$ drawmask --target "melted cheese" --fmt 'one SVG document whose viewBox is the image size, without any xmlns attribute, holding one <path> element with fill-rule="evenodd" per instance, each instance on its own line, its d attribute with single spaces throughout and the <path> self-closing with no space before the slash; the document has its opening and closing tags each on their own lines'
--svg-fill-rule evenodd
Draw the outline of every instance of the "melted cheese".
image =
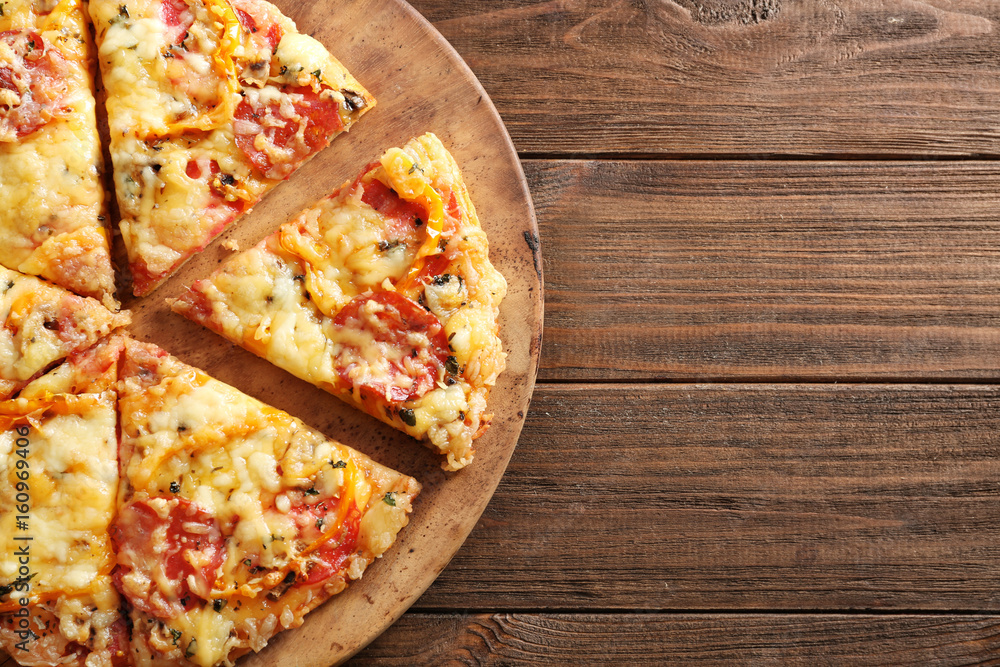
<svg viewBox="0 0 1000 667">
<path fill-rule="evenodd" d="M 301 378 L 334 393 L 409 434 L 422 439 L 447 456 L 446 469 L 458 469 L 473 459 L 472 441 L 488 424 L 485 398 L 505 365 L 505 355 L 497 331 L 498 307 L 506 292 L 506 282 L 488 260 L 488 244 L 453 158 L 434 135 L 427 134 L 386 153 L 374 175 L 405 198 L 422 202 L 429 211 L 454 197 L 462 216 L 445 233 L 443 220 L 440 232 L 400 243 L 392 224 L 362 200 L 362 188 L 344 187 L 337 195 L 324 199 L 255 247 L 233 258 L 209 279 L 195 283 L 188 295 L 173 303 L 174 310 L 201 320 L 230 339 Z M 346 366 L 357 361 L 348 374 L 356 384 L 407 387 L 412 378 L 392 371 L 394 365 L 408 366 L 402 350 L 382 342 L 373 334 L 378 325 L 371 316 L 357 319 L 367 326 L 335 326 L 334 319 L 343 307 L 361 294 L 394 289 L 424 304 L 443 324 L 459 374 L 450 387 L 441 376 L 437 387 L 404 404 L 412 413 L 405 422 L 387 401 L 372 401 L 344 387 L 335 359 Z M 423 284 L 412 278 L 429 256 L 438 252 L 442 242 L 449 261 L 446 274 Z M 412 340 L 415 348 L 423 351 L 427 340 Z M 194 309 L 210 305 L 207 319 Z"/>
<path fill-rule="evenodd" d="M 382 554 L 405 522 L 412 498 L 419 489 L 415 481 L 376 464 L 361 454 L 328 439 L 286 414 L 268 406 L 170 357 L 157 362 L 155 383 L 148 387 L 142 373 L 120 382 L 126 502 L 131 496 L 173 497 L 172 484 L 180 497 L 186 497 L 216 518 L 225 536 L 226 555 L 210 595 L 224 605 L 217 611 L 211 603 L 196 607 L 169 621 L 168 626 L 182 636 L 163 634 L 149 642 L 166 656 L 179 645 L 197 665 L 215 665 L 246 645 L 242 629 L 249 624 L 258 635 L 271 617 L 276 620 L 264 640 L 281 627 L 297 626 L 307 611 L 344 585 L 338 579 L 329 593 L 312 599 L 315 591 L 293 589 L 287 596 L 270 594 L 295 564 L 305 558 L 316 545 L 302 539 L 303 527 L 293 510 L 293 504 L 331 502 L 343 516 L 352 502 L 364 516 L 351 565 L 357 576 L 372 559 Z M 132 343 L 133 356 L 148 354 L 149 347 Z M 399 495 L 393 508 L 381 499 L 390 491 Z M 339 525 L 323 528 L 331 535 L 338 533 Z"/>
<path fill-rule="evenodd" d="M 17 141 L 0 141 L 0 190 L 4 204 L 0 209 L 0 264 L 33 275 L 39 275 L 76 292 L 101 299 L 107 307 L 117 309 L 107 233 L 104 224 L 104 194 L 99 175 L 102 161 L 96 123 L 91 66 L 93 62 L 92 49 L 80 1 L 64 0 L 48 17 L 33 14 L 32 3 L 22 0 L 6 0 L 0 30 L 36 30 L 48 46 L 62 55 L 65 62 L 59 106 L 62 112 L 39 129 Z M 6 59 L 0 52 L 0 67 Z"/>
<path fill-rule="evenodd" d="M 5 325 L 0 328 L 0 396 L 6 397 L 38 373 L 53 363 L 75 351 L 88 347 L 113 330 L 130 322 L 129 312 L 112 313 L 95 300 L 76 296 L 40 280 L 0 267 L 0 317 Z"/>
<path fill-rule="evenodd" d="M 0 405 L 0 414 L 9 416 L 0 437 L 0 468 L 6 472 L 0 484 L 0 497 L 6 511 L 0 521 L 0 578 L 7 583 L 16 577 L 18 565 L 14 553 L 19 544 L 13 539 L 20 534 L 27 534 L 34 538 L 31 547 L 31 559 L 39 574 L 31 586 L 39 596 L 52 591 L 74 593 L 87 592 L 96 576 L 110 573 L 111 553 L 106 529 L 113 515 L 117 486 L 116 442 L 115 430 L 116 416 L 113 395 L 58 398 L 51 401 L 11 401 Z M 30 422 L 28 451 L 30 499 L 29 531 L 18 531 L 15 526 L 17 512 L 10 511 L 15 504 L 17 434 L 13 428 Z"/>
<path fill-rule="evenodd" d="M 236 144 L 234 111 L 242 99 L 265 103 L 283 97 L 279 85 L 319 83 L 312 72 L 322 68 L 322 82 L 333 89 L 327 93 L 342 103 L 341 89 L 356 91 L 366 105 L 342 116 L 346 128 L 372 106 L 375 101 L 317 41 L 297 33 L 294 23 L 264 2 L 246 6 L 247 12 L 278 26 L 283 34 L 276 56 L 260 53 L 252 37 L 244 32 L 228 2 L 217 0 L 189 3 L 193 21 L 181 46 L 175 30 L 163 22 L 159 3 L 124 3 L 119 0 L 92 0 L 89 7 L 97 29 L 100 63 L 107 91 L 111 146 L 123 237 L 133 268 L 149 276 L 153 283 L 136 288 L 143 294 L 201 248 L 281 181 L 257 170 Z M 251 60 L 265 56 L 272 60 L 257 78 L 241 82 L 237 74 L 247 69 Z M 213 163 L 236 185 L 213 188 L 208 166 Z M 204 176 L 192 179 L 186 174 L 188 163 L 199 163 Z M 269 145 L 264 148 L 277 159 L 282 148 Z M 261 133 L 255 141 L 267 143 Z M 280 105 L 286 112 L 290 99 Z"/>
<path fill-rule="evenodd" d="M 52 612 L 58 622 L 58 629 L 64 641 L 76 642 L 93 651 L 87 664 L 107 664 L 112 626 L 118 618 L 119 599 L 109 576 L 115 561 L 107 529 L 115 513 L 118 479 L 115 395 L 111 391 L 102 394 L 60 395 L 37 399 L 22 399 L 0 402 L 0 585 L 15 585 L 14 590 L 0 601 L 0 611 L 15 611 L 26 600 L 35 616 Z M 30 572 L 26 590 L 18 591 L 17 582 Z M 10 650 L 14 642 L 4 635 L 0 640 Z"/>
</svg>

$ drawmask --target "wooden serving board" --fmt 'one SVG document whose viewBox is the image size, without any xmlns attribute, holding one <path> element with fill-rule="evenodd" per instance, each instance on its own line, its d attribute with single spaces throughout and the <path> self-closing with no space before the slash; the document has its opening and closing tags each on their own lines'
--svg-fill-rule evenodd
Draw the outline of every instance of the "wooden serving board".
<svg viewBox="0 0 1000 667">
<path fill-rule="evenodd" d="M 133 312 L 132 335 L 141 340 L 154 342 L 177 357 L 263 401 L 287 411 L 331 437 L 417 479 L 424 486 L 408 523 L 393 548 L 365 572 L 364 578 L 310 614 L 302 627 L 277 635 L 267 648 L 240 661 L 247 667 L 282 665 L 322 667 L 342 662 L 369 643 L 398 618 L 437 577 L 465 541 L 494 492 L 518 440 L 536 375 L 542 323 L 541 265 L 536 224 L 527 186 L 517 156 L 496 110 L 468 67 L 434 28 L 403 0 L 325 0 L 309 3 L 278 0 L 274 3 L 304 31 L 324 43 L 377 98 L 377 107 L 269 195 L 256 208 L 153 293 L 141 299 L 122 294 L 123 306 Z M 411 438 L 359 412 L 321 390 L 298 379 L 168 310 L 164 299 L 178 296 L 186 285 L 207 275 L 232 253 L 221 244 L 234 239 L 242 249 L 250 247 L 302 210 L 352 178 L 386 149 L 428 131 L 436 133 L 457 159 L 490 242 L 490 258 L 508 281 L 508 294 L 501 307 L 500 327 L 508 365 L 490 396 L 489 409 L 496 415 L 488 432 L 476 442 L 477 455 L 472 465 L 454 474 L 440 470 L 441 458 Z M 0 667 L 12 662 L 0 653 Z"/>
<path fill-rule="evenodd" d="M 265 402 L 285 410 L 329 436 L 417 479 L 423 486 L 409 523 L 392 549 L 347 590 L 313 612 L 302 627 L 276 636 L 265 650 L 242 661 L 246 666 L 295 665 L 299 667 L 324 667 L 348 659 L 395 621 L 428 587 L 460 548 L 493 494 L 517 442 L 535 380 L 542 322 L 542 300 L 536 223 L 526 183 L 515 152 L 497 112 L 470 70 L 440 34 L 403 0 L 326 0 L 307 4 L 280 0 L 274 3 L 305 31 L 324 43 L 375 96 L 378 104 L 348 133 L 343 134 L 261 202 L 252 212 L 156 291 L 141 299 L 125 299 L 124 306 L 133 310 L 135 337 L 156 343 L 179 358 Z M 507 367 L 490 396 L 490 409 L 495 415 L 491 428 L 478 442 L 474 464 L 459 473 L 445 473 L 440 467 L 441 458 L 417 442 L 200 327 L 170 312 L 163 299 L 178 296 L 186 285 L 205 276 L 232 253 L 221 246 L 230 238 L 246 249 L 355 175 L 384 151 L 428 130 L 437 134 L 459 162 L 490 243 L 490 257 L 507 280 L 509 291 L 501 307 L 501 336 L 507 352 Z"/>
</svg>

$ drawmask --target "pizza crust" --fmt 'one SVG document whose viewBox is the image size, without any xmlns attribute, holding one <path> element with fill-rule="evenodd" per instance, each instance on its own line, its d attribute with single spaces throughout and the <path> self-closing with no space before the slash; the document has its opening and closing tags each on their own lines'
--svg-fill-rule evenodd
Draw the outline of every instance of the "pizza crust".
<svg viewBox="0 0 1000 667">
<path fill-rule="evenodd" d="M 268 406 L 149 345 L 128 340 L 118 388 L 120 393 L 122 486 L 118 519 L 112 528 L 118 555 L 116 582 L 133 607 L 133 652 L 138 664 L 227 664 L 246 652 L 259 650 L 274 633 L 300 625 L 308 612 L 342 590 L 388 548 L 405 525 L 420 487 L 415 480 L 378 464 L 366 456 L 326 437 L 284 412 Z M 186 543 L 181 561 L 159 560 Z M 156 572 L 168 572 L 181 566 L 180 575 L 158 580 Z M 182 563 L 203 563 L 204 569 L 188 570 Z"/>
<path fill-rule="evenodd" d="M 0 118 L 0 175 L 4 204 L 0 209 L 0 264 L 23 273 L 42 277 L 78 294 L 96 298 L 111 310 L 118 310 L 106 222 L 105 196 L 101 181 L 102 157 L 96 122 L 93 77 L 94 51 L 80 0 L 62 0 L 48 14 L 38 14 L 29 0 L 6 0 L 0 24 L 0 67 L 11 71 L 17 93 L 0 85 L 0 105 L 7 105 L 8 117 L 25 131 L 38 122 L 42 125 L 22 136 Z M 45 55 L 38 59 L 38 52 L 44 48 Z"/>
<path fill-rule="evenodd" d="M 170 301 L 172 309 L 425 443 L 445 456 L 444 468 L 455 471 L 473 461 L 473 441 L 488 428 L 487 396 L 506 364 L 497 319 L 507 283 L 488 258 L 488 242 L 456 163 L 437 137 L 428 133 L 388 152 L 355 180 L 303 212 L 255 247 L 233 257 L 209 278 L 194 283 L 179 299 Z"/>
<path fill-rule="evenodd" d="M 129 258 L 135 295 L 145 295 L 260 200 L 263 196 L 375 105 L 375 98 L 317 41 L 299 33 L 293 22 L 263 0 L 124 0 L 91 0 L 90 11 L 96 27 L 101 69 L 106 88 L 114 178 L 121 218 L 120 227 Z"/>
</svg>

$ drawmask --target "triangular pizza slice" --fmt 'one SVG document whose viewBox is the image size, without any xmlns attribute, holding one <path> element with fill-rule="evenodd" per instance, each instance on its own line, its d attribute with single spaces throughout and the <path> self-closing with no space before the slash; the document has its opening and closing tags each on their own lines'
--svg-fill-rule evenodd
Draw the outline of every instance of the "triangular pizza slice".
<svg viewBox="0 0 1000 667">
<path fill-rule="evenodd" d="M 117 548 L 116 585 L 132 607 L 132 657 L 137 664 L 212 665 L 231 661 L 252 650 L 260 650 L 277 631 L 298 626 L 311 610 L 361 576 L 366 567 L 392 545 L 420 488 L 417 482 L 327 438 L 286 413 L 266 405 L 147 344 L 128 341 L 119 381 L 122 483 L 118 516 L 110 532 Z"/>
<path fill-rule="evenodd" d="M 114 330 L 129 324 L 131 319 L 129 311 L 111 312 L 95 299 L 76 295 L 37 278 L 0 267 L 0 395 L 0 399 L 8 398 L 30 381 L 69 355 L 83 351 Z"/>
<path fill-rule="evenodd" d="M 258 245 L 232 258 L 210 277 L 195 283 L 172 305 L 173 309 L 305 380 L 331 392 L 381 420 L 420 439 L 446 456 L 445 469 L 458 469 L 473 460 L 473 441 L 488 428 L 487 395 L 506 363 L 498 331 L 498 307 L 506 292 L 506 281 L 489 261 L 487 239 L 454 159 L 434 134 L 426 134 L 387 152 L 357 178 L 288 223 Z"/>
<path fill-rule="evenodd" d="M 111 575 L 115 560 L 108 531 L 116 511 L 118 494 L 117 417 L 114 386 L 120 339 L 112 338 L 70 358 L 64 364 L 24 388 L 19 398 L 0 402 L 0 647 L 22 665 L 121 665 L 127 656 L 129 630 L 119 611 L 121 602 Z"/>
<path fill-rule="evenodd" d="M 262 0 L 90 0 L 90 11 L 95 24 L 108 110 L 112 156 L 122 235 L 128 253 L 135 295 L 145 295 L 304 162 L 376 104 L 374 99 L 318 41 L 303 33 L 274 6 Z"/>
<path fill-rule="evenodd" d="M 42 2 L 27 0 L 5 0 L 0 7 L 0 227 L 0 264 L 27 274 L 40 276 L 79 294 L 96 298 L 112 309 L 118 308 L 105 218 L 105 199 L 100 177 L 102 158 L 96 122 L 93 78 L 94 50 L 81 0 Z"/>
</svg>

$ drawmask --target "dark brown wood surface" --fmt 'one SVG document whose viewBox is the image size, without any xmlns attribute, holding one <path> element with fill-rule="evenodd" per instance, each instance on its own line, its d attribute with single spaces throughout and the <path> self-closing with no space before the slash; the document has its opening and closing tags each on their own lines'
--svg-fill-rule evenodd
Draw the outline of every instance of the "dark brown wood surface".
<svg viewBox="0 0 1000 667">
<path fill-rule="evenodd" d="M 925 378 L 971 381 L 1000 380 L 1000 227 L 997 223 L 1000 162 L 874 162 L 531 160 L 524 162 L 539 219 L 546 281 L 546 320 L 541 380 L 660 380 L 737 378 L 912 381 Z"/>
<path fill-rule="evenodd" d="M 362 662 L 373 667 L 408 667 L 412 665 L 469 664 L 481 665 L 594 664 L 645 665 L 686 664 L 788 664 L 812 667 L 818 664 L 883 665 L 887 663 L 918 665 L 949 665 L 990 664 L 984 657 L 1000 653 L 1000 625 L 995 618 L 983 615 L 957 616 L 939 615 L 931 616 L 815 615 L 683 614 L 621 614 L 609 619 L 606 614 L 514 614 L 408 615 L 366 651 Z"/>
<path fill-rule="evenodd" d="M 1000 105 L 1000 62 L 994 57 L 1000 47 L 1000 5 L 988 0 L 556 0 L 418 0 L 413 3 L 461 53 L 490 93 L 519 149 L 527 153 L 556 154 L 790 155 L 975 156 L 1000 154 Z"/>
<path fill-rule="evenodd" d="M 1000 13 L 1000 5 L 986 0 L 417 0 L 412 3 L 457 48 L 495 102 L 522 159 L 538 216 L 545 275 L 546 317 L 539 378 L 522 437 L 496 494 L 463 548 L 411 611 L 353 660 L 353 665 L 718 664 L 1000 664 Z"/>
</svg>

